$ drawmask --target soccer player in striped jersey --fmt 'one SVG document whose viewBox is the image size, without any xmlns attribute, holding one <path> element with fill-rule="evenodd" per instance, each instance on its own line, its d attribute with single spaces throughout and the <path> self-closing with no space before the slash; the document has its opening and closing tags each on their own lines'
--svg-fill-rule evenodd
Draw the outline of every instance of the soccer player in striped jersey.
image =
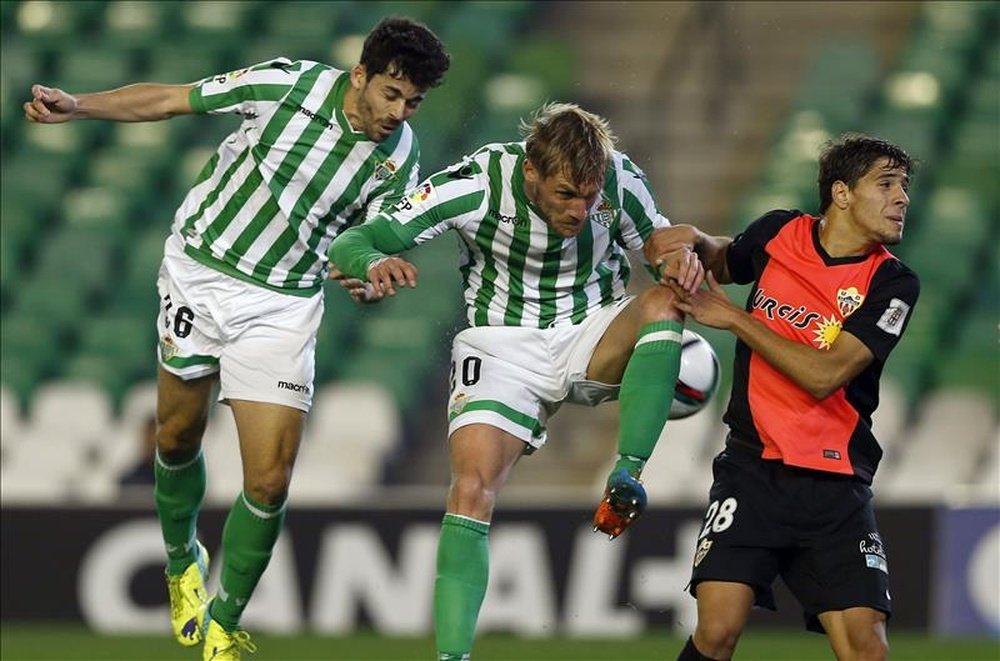
<svg viewBox="0 0 1000 661">
<path fill-rule="evenodd" d="M 732 332 L 736 339 L 732 393 L 724 421 L 730 427 L 724 450 L 714 459 L 710 503 L 695 552 L 689 590 L 698 601 L 696 629 L 679 655 L 678 661 L 730 660 L 753 606 L 776 609 L 772 586 L 779 574 L 801 605 L 807 630 L 826 634 L 838 661 L 882 661 L 888 657 L 886 625 L 891 612 L 889 565 L 873 509 L 871 483 L 882 453 L 872 430 L 872 415 L 878 403 L 878 384 L 888 356 L 903 336 L 919 295 L 919 278 L 886 248 L 902 241 L 914 160 L 897 145 L 861 134 L 847 134 L 827 143 L 819 159 L 819 217 L 796 210 L 774 210 L 760 217 L 735 238 L 707 236 L 690 227 L 691 239 L 706 265 L 709 287 L 694 293 L 680 292 L 678 305 L 700 323 Z M 732 302 L 718 283 L 754 284 L 745 307 Z"/>
<path fill-rule="evenodd" d="M 359 63 L 348 72 L 315 62 L 280 58 L 183 85 L 140 83 L 105 92 L 75 95 L 37 84 L 24 108 L 28 120 L 48 124 L 80 119 L 155 121 L 192 113 L 234 113 L 243 117 L 240 126 L 222 142 L 177 211 L 157 282 L 162 304 L 159 319 L 158 421 L 155 498 L 168 555 L 167 576 L 173 632 L 180 643 L 193 646 L 204 639 L 204 659 L 236 659 L 253 644 L 239 627 L 241 615 L 268 563 L 282 525 L 292 469 L 312 396 L 316 334 L 323 311 L 322 286 L 328 274 L 327 247 L 341 229 L 376 215 L 418 180 L 418 143 L 406 120 L 418 109 L 428 89 L 438 86 L 451 61 L 440 41 L 425 25 L 397 16 L 380 21 L 366 37 Z M 245 481 L 223 528 L 223 562 L 218 595 L 208 601 L 204 586 L 208 556 L 196 537 L 196 524 L 206 485 L 201 442 L 216 382 L 219 400 L 230 405 L 238 431 Z"/>
<path fill-rule="evenodd" d="M 678 241 L 667 219 L 659 213 L 643 172 L 614 146 L 614 139 L 605 120 L 572 104 L 547 104 L 521 126 L 526 141 L 487 145 L 457 164 L 431 176 L 384 214 L 337 237 L 330 256 L 351 278 L 368 280 L 368 290 L 355 286 L 352 296 L 377 298 L 396 293 L 396 285 L 416 286 L 416 271 L 410 263 L 392 256 L 453 229 L 458 233 L 469 326 L 455 337 L 452 355 L 452 380 L 449 407 L 452 480 L 439 542 L 434 614 L 439 660 L 468 659 L 488 576 L 487 537 L 497 495 L 517 460 L 546 443 L 546 421 L 566 400 L 590 405 L 616 398 L 621 400 L 619 457 L 607 489 L 641 490 L 637 479 L 666 422 L 678 370 L 683 316 L 675 306 L 676 294 L 661 282 L 635 297 L 625 294 L 630 268 L 624 249 L 642 250 L 646 260 L 687 291 L 695 291 L 704 273 L 691 245 Z M 615 536 L 628 521 L 604 530 Z"/>
</svg>

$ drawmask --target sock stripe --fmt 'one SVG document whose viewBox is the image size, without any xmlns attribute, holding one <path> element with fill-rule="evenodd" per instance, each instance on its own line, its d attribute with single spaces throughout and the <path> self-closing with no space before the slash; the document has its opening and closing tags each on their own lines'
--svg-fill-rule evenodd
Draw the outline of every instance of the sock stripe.
<svg viewBox="0 0 1000 661">
<path fill-rule="evenodd" d="M 671 330 L 658 330 L 642 335 L 635 344 L 636 348 L 644 344 L 655 342 L 665 342 L 682 343 L 682 333 Z"/>
<path fill-rule="evenodd" d="M 251 514 L 257 517 L 265 520 L 274 518 L 281 515 L 285 508 L 285 502 L 276 508 L 269 510 L 264 509 L 259 505 L 250 500 L 246 495 L 245 492 L 241 492 L 240 496 L 244 504 Z"/>
<path fill-rule="evenodd" d="M 467 516 L 450 513 L 446 513 L 442 520 L 443 525 L 448 523 L 467 528 L 481 532 L 487 532 L 490 527 L 490 522 L 478 520 Z"/>
<path fill-rule="evenodd" d="M 197 462 L 202 458 L 203 451 L 200 447 L 198 452 L 192 459 L 180 464 L 167 464 L 162 458 L 158 451 L 155 454 L 155 463 L 161 468 L 167 471 L 179 471 L 189 467 Z"/>
</svg>

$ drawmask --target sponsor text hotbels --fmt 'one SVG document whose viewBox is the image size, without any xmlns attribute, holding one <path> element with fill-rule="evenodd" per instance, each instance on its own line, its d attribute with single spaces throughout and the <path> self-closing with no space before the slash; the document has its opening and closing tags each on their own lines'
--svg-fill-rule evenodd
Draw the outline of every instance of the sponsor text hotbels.
<svg viewBox="0 0 1000 661">
<path fill-rule="evenodd" d="M 309 386 L 305 384 L 298 384 L 290 382 L 284 381 L 278 381 L 277 386 L 280 389 L 285 389 L 297 392 L 309 392 Z"/>
</svg>

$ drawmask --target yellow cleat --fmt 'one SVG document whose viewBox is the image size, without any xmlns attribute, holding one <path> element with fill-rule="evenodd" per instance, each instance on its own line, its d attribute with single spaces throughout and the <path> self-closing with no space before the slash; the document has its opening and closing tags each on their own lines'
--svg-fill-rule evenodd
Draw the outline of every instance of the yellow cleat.
<svg viewBox="0 0 1000 661">
<path fill-rule="evenodd" d="M 189 565 L 182 574 L 175 576 L 167 575 L 167 584 L 170 601 L 171 624 L 175 637 L 180 644 L 186 646 L 193 646 L 202 641 L 202 631 L 197 622 L 198 610 L 206 604 L 208 596 L 204 585 L 208 571 L 209 555 L 204 546 L 199 541 L 197 545 L 198 553 L 197 560 Z"/>
<path fill-rule="evenodd" d="M 204 631 L 204 638 L 203 661 L 241 661 L 241 651 L 244 650 L 252 654 L 258 649 L 255 644 L 251 642 L 249 633 L 243 630 L 228 632 L 209 616 L 207 603 L 199 609 L 198 616 L 199 629 Z"/>
</svg>

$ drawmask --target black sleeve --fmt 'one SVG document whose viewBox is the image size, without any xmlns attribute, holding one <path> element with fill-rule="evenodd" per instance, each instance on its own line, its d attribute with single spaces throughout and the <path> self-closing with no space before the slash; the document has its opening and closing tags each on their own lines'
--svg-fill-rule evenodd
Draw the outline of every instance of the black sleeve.
<svg viewBox="0 0 1000 661">
<path fill-rule="evenodd" d="M 880 265 L 873 277 L 867 296 L 860 307 L 845 320 L 843 329 L 858 338 L 870 349 L 877 360 L 884 363 L 892 350 L 900 339 L 912 315 L 919 295 L 920 285 L 917 275 L 897 259 L 888 259 Z"/>
<path fill-rule="evenodd" d="M 775 210 L 767 213 L 755 220 L 742 232 L 736 236 L 728 248 L 727 255 L 727 266 L 732 281 L 737 284 L 745 284 L 755 281 L 759 274 L 755 271 L 754 264 L 760 261 L 754 258 L 762 253 L 765 246 L 779 231 L 788 222 L 802 215 L 802 211 L 794 210 Z"/>
</svg>

